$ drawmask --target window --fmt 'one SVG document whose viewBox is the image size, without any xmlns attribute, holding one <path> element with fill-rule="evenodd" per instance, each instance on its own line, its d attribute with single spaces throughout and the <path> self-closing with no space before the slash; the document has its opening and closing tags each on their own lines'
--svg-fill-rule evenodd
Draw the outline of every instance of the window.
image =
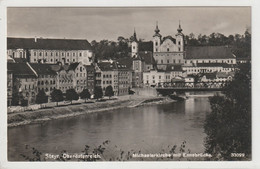
<svg viewBox="0 0 260 169">
<path fill-rule="evenodd" d="M 47 56 L 47 52 L 46 51 L 45 56 Z"/>
<path fill-rule="evenodd" d="M 179 40 L 178 45 L 181 45 L 180 41 Z"/>
<path fill-rule="evenodd" d="M 135 46 L 133 46 L 133 49 L 135 49 Z"/>
<path fill-rule="evenodd" d="M 64 56 L 64 53 L 62 51 L 62 56 Z"/>
<path fill-rule="evenodd" d="M 178 50 L 181 51 L 180 47 L 179 46 Z"/>
<path fill-rule="evenodd" d="M 36 56 L 36 52 L 34 52 L 34 56 Z"/>
<path fill-rule="evenodd" d="M 157 41 L 155 45 L 158 46 L 158 42 Z"/>
<path fill-rule="evenodd" d="M 169 52 L 169 48 L 167 48 L 168 53 Z"/>
<path fill-rule="evenodd" d="M 169 60 L 167 60 L 167 63 L 169 63 Z"/>
<path fill-rule="evenodd" d="M 40 51 L 39 56 L 41 56 L 41 52 Z"/>
<path fill-rule="evenodd" d="M 158 49 L 156 47 L 156 52 L 158 52 Z"/>
<path fill-rule="evenodd" d="M 161 60 L 161 64 L 163 64 L 163 60 Z"/>
<path fill-rule="evenodd" d="M 53 53 L 51 51 L 51 56 L 53 56 Z"/>
<path fill-rule="evenodd" d="M 56 56 L 58 56 L 58 52 L 56 52 Z"/>
<path fill-rule="evenodd" d="M 69 56 L 69 53 L 67 53 L 67 56 Z"/>
<path fill-rule="evenodd" d="M 175 63 L 175 59 L 174 58 L 173 63 Z"/>
<path fill-rule="evenodd" d="M 80 58 L 82 55 L 82 53 L 79 53 Z"/>
</svg>

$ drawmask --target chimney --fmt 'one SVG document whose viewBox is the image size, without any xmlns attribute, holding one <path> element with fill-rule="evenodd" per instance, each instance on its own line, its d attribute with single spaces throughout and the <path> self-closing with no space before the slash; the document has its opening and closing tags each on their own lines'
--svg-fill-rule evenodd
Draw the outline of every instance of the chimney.
<svg viewBox="0 0 260 169">
<path fill-rule="evenodd" d="M 35 35 L 34 41 L 37 42 L 37 37 Z"/>
</svg>

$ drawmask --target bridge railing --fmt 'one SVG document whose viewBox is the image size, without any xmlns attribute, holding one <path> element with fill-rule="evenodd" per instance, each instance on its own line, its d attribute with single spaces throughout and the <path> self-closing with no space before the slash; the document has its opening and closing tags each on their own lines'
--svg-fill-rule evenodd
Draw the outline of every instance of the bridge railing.
<svg viewBox="0 0 260 169">
<path fill-rule="evenodd" d="M 183 89 L 187 88 L 186 89 L 194 88 L 194 89 L 211 88 L 222 88 L 226 86 L 228 84 L 224 82 L 199 82 L 195 83 L 191 82 L 161 82 L 156 85 L 157 88 L 170 88 Z"/>
</svg>

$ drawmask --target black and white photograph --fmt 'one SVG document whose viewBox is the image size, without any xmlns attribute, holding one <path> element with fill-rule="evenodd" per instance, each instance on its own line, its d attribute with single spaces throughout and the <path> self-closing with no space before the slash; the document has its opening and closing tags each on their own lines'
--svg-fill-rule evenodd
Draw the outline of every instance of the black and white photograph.
<svg viewBox="0 0 260 169">
<path fill-rule="evenodd" d="M 252 29 L 251 16 L 252 8 L 248 6 L 178 6 L 150 7 L 146 6 L 128 7 L 43 7 L 7 7 L 6 12 L 6 71 L 7 85 L 6 92 L 7 120 L 7 161 L 12 162 L 113 162 L 147 162 L 230 161 L 252 161 L 252 106 L 251 41 Z"/>
</svg>

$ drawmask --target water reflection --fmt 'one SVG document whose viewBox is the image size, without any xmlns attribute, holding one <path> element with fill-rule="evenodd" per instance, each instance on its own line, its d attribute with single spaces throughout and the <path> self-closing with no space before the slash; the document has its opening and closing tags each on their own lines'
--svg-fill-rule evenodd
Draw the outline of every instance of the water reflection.
<svg viewBox="0 0 260 169">
<path fill-rule="evenodd" d="M 96 146 L 107 140 L 111 140 L 111 145 L 119 147 L 124 150 L 142 150 L 142 152 L 157 153 L 167 146 L 176 144 L 180 145 L 184 139 L 187 143 L 186 146 L 194 152 L 204 152 L 203 140 L 205 136 L 203 129 L 203 123 L 205 119 L 206 111 L 207 113 L 210 109 L 207 97 L 191 98 L 185 101 L 161 105 L 152 105 L 134 108 L 113 110 L 104 112 L 88 114 L 76 117 L 51 121 L 41 124 L 30 125 L 8 129 L 8 156 L 9 160 L 24 160 L 18 155 L 24 152 L 24 144 L 36 147 L 44 153 L 59 153 L 63 150 L 67 150 L 71 153 L 78 153 L 82 151 L 85 145 Z"/>
</svg>

